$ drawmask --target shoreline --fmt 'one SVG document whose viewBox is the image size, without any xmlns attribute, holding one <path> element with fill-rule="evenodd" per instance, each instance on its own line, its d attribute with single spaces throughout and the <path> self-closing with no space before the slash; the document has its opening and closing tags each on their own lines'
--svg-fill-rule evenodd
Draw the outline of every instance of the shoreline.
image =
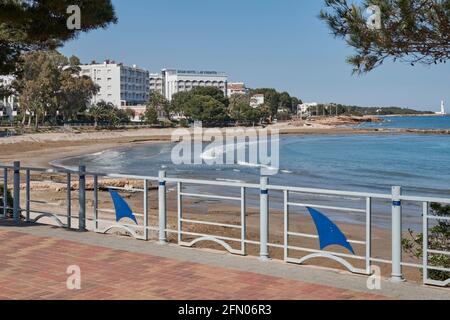
<svg viewBox="0 0 450 320">
<path fill-rule="evenodd" d="M 0 138 L 0 163 L 8 164 L 20 160 L 25 166 L 50 167 L 52 161 L 106 151 L 107 150 L 144 144 L 171 142 L 171 135 L 176 129 L 170 128 L 168 129 L 140 129 L 109 131 L 99 131 L 78 133 L 56 132 L 29 134 L 18 136 Z M 450 130 L 426 130 L 404 129 L 383 129 L 359 128 L 344 126 L 331 126 L 316 124 L 306 127 L 293 126 L 291 122 L 268 126 L 268 129 L 278 129 L 281 135 L 296 135 L 300 136 L 313 135 L 378 135 L 401 134 L 433 134 L 437 135 L 450 134 Z M 193 129 L 188 129 L 191 134 Z"/>
</svg>

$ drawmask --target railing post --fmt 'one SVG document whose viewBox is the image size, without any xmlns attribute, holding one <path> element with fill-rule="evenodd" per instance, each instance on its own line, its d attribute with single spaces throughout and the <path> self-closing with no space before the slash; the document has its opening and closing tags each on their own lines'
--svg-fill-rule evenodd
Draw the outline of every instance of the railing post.
<svg viewBox="0 0 450 320">
<path fill-rule="evenodd" d="M 422 262 L 423 266 L 423 284 L 427 284 L 429 274 L 428 267 L 428 259 L 429 261 L 428 253 L 429 249 L 428 244 L 429 246 L 428 239 L 429 234 L 428 225 L 429 203 L 424 201 L 423 206 L 423 250 L 422 252 L 423 258 Z"/>
<path fill-rule="evenodd" d="M 94 175 L 93 187 L 94 189 L 94 231 L 97 232 L 98 232 L 99 226 L 99 220 L 98 213 L 99 215 L 98 204 L 99 203 L 98 196 L 98 176 L 96 175 Z"/>
<path fill-rule="evenodd" d="M 159 213 L 159 244 L 167 244 L 167 237 L 166 232 L 167 226 L 166 195 L 166 171 L 159 171 L 159 187 L 158 191 Z"/>
<path fill-rule="evenodd" d="M 6 168 L 4 168 L 3 185 L 3 215 L 5 219 L 7 218 L 8 208 L 7 210 L 8 204 L 8 169 Z"/>
<path fill-rule="evenodd" d="M 14 172 L 13 183 L 14 181 L 13 188 L 13 216 L 15 224 L 20 222 L 21 213 L 20 204 L 20 162 L 15 161 L 17 162 L 14 162 Z"/>
<path fill-rule="evenodd" d="M 30 170 L 26 170 L 26 222 L 29 223 L 30 221 L 30 213 L 31 207 L 30 209 L 31 196 L 30 191 L 31 193 L 31 185 L 30 187 L 31 181 L 31 175 Z"/>
<path fill-rule="evenodd" d="M 144 240 L 147 241 L 149 240 L 149 181 L 145 179 L 143 182 L 143 203 L 144 219 L 143 223 L 144 229 Z"/>
<path fill-rule="evenodd" d="M 66 194 L 67 200 L 67 228 L 70 229 L 71 229 L 72 225 L 72 209 L 71 190 L 72 187 L 71 182 L 71 173 L 67 173 L 67 196 Z"/>
<path fill-rule="evenodd" d="M 401 187 L 395 185 L 392 189 L 392 267 L 391 282 L 403 282 L 402 269 L 401 263 L 402 261 L 402 214 L 401 191 Z"/>
<path fill-rule="evenodd" d="M 84 166 L 79 166 L 79 231 L 86 231 L 86 175 L 85 177 L 86 167 Z"/>
<path fill-rule="evenodd" d="M 265 261 L 269 260 L 268 244 L 269 234 L 269 224 L 268 209 L 269 205 L 268 192 L 267 184 L 268 185 L 268 177 L 262 177 L 260 181 L 260 260 Z"/>
</svg>

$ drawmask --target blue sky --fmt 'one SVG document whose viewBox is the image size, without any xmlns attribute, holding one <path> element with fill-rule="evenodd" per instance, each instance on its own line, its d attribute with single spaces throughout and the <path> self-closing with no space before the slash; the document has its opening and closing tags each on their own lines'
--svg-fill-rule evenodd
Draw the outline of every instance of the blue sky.
<svg viewBox="0 0 450 320">
<path fill-rule="evenodd" d="M 440 98 L 450 102 L 450 63 L 433 66 L 412 66 L 398 63 L 388 63 L 367 75 L 361 76 L 351 76 L 351 67 L 344 60 L 352 51 L 342 40 L 334 39 L 325 24 L 316 17 L 323 5 L 323 0 L 172 0 L 168 1 L 152 0 L 113 0 L 119 22 L 105 30 L 96 30 L 66 44 L 62 51 L 66 55 L 77 54 L 85 64 L 93 60 L 102 61 L 107 58 L 127 64 L 135 64 L 154 72 L 166 67 L 171 68 L 227 71 L 230 81 L 245 81 L 249 87 L 271 87 L 288 92 L 308 102 L 335 102 L 365 106 L 400 106 L 431 110 L 439 110 Z"/>
</svg>

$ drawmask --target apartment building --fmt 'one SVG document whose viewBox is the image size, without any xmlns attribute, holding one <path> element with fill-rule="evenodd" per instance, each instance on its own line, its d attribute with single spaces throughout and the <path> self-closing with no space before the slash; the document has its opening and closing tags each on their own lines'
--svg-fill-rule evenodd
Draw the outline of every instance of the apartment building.
<svg viewBox="0 0 450 320">
<path fill-rule="evenodd" d="M 113 104 L 118 107 L 121 106 L 131 106 L 144 104 L 148 101 L 150 89 L 149 84 L 149 72 L 139 68 L 135 65 L 131 66 L 126 66 L 120 63 L 116 63 L 113 61 L 106 60 L 104 63 L 100 64 L 81 65 L 81 75 L 89 76 L 100 88 L 98 94 L 93 97 L 92 102 L 94 104 L 102 100 Z"/>
<path fill-rule="evenodd" d="M 223 91 L 225 96 L 227 93 L 227 86 L 228 78 L 226 74 L 222 72 L 210 71 L 193 71 L 169 69 L 164 69 L 158 74 L 150 74 L 150 90 L 159 92 L 165 96 L 170 102 L 175 93 L 189 91 L 196 87 L 205 87 L 210 86 L 218 88 Z"/>
</svg>

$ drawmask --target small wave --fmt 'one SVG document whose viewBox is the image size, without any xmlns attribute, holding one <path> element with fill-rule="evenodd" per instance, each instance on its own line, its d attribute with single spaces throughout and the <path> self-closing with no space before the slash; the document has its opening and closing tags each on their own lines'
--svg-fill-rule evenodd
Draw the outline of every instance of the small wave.
<svg viewBox="0 0 450 320">
<path fill-rule="evenodd" d="M 105 150 L 103 151 L 102 151 L 90 154 L 90 156 L 98 156 L 102 155 L 107 151 Z"/>
<path fill-rule="evenodd" d="M 241 183 L 244 181 L 239 180 L 227 179 L 221 178 L 217 178 L 216 181 L 229 182 Z"/>
<path fill-rule="evenodd" d="M 200 158 L 204 160 L 213 160 L 225 154 L 229 151 L 239 150 L 248 146 L 253 145 L 260 143 L 268 143 L 268 141 L 261 141 L 258 140 L 254 141 L 246 141 L 238 143 L 232 143 L 224 145 L 220 145 L 215 147 L 207 147 L 205 151 L 200 155 Z M 279 141 L 279 139 L 275 141 Z"/>
<path fill-rule="evenodd" d="M 238 161 L 237 165 L 244 166 L 256 168 L 263 168 L 270 171 L 279 171 L 279 168 L 273 167 L 267 165 L 252 163 L 242 161 Z"/>
</svg>

